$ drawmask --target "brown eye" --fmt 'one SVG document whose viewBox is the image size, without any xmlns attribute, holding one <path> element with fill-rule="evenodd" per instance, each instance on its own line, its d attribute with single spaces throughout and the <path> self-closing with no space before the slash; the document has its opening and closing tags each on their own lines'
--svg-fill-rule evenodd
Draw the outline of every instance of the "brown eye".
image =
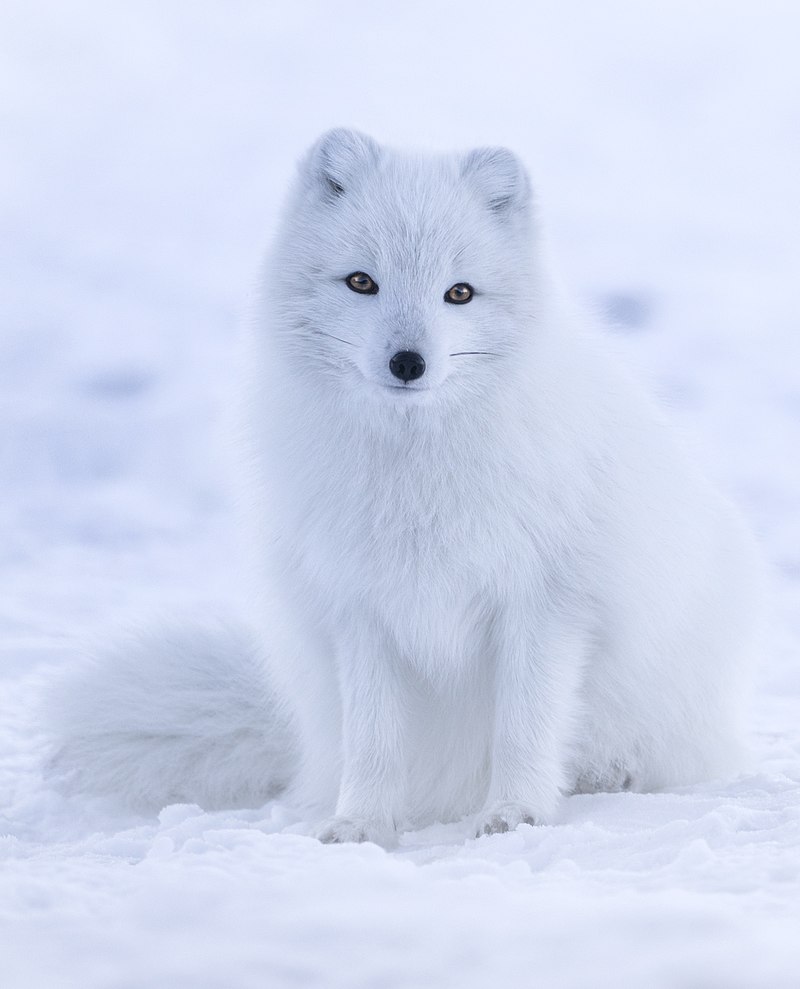
<svg viewBox="0 0 800 989">
<path fill-rule="evenodd" d="M 454 304 L 464 304 L 468 302 L 472 299 L 474 293 L 472 287 L 466 283 L 457 283 L 450 288 L 445 294 L 445 301 Z"/>
<path fill-rule="evenodd" d="M 376 294 L 378 291 L 378 286 L 370 276 L 362 272 L 355 272 L 346 277 L 345 281 L 348 287 L 353 291 L 360 294 Z"/>
</svg>

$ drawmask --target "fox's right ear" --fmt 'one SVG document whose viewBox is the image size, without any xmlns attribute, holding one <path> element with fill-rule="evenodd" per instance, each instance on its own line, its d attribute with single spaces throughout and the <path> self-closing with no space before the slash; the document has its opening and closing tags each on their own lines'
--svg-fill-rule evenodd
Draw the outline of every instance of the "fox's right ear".
<svg viewBox="0 0 800 989">
<path fill-rule="evenodd" d="M 345 196 L 361 172 L 375 164 L 380 156 L 380 147 L 373 139 L 357 131 L 344 128 L 336 128 L 325 133 L 311 149 L 301 167 L 309 183 L 317 186 L 330 201 Z"/>
<path fill-rule="evenodd" d="M 491 212 L 501 216 L 523 211 L 529 206 L 531 195 L 530 182 L 524 167 L 514 153 L 502 147 L 477 148 L 466 155 L 462 162 L 462 174 L 477 190 Z"/>
</svg>

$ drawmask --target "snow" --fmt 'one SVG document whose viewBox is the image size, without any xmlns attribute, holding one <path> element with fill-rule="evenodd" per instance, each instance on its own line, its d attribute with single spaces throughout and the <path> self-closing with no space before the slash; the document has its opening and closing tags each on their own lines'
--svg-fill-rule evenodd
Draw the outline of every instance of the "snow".
<svg viewBox="0 0 800 989">
<path fill-rule="evenodd" d="M 6 989 L 85 989 L 476 986 L 794 987 L 800 984 L 800 329 L 800 245 L 796 185 L 800 167 L 796 7 L 788 2 L 547 4 L 407 2 L 403 5 L 208 3 L 66 4 L 9 1 L 0 13 L 2 330 L 0 334 L 2 661 L 0 699 L 0 984 Z M 221 431 L 236 333 L 294 161 L 319 132 L 335 124 L 356 125 L 388 143 L 439 149 L 503 142 L 524 155 L 534 173 L 553 257 L 578 295 L 617 320 L 613 332 L 669 404 L 716 479 L 737 498 L 761 538 L 773 575 L 773 619 L 753 707 L 752 764 L 740 778 L 665 794 L 577 797 L 567 801 L 560 824 L 468 841 L 462 824 L 404 835 L 399 849 L 319 845 L 283 805 L 213 815 L 191 806 L 166 807 L 157 820 L 124 816 L 112 807 L 55 793 L 42 780 L 37 690 L 81 654 L 84 640 L 138 615 L 192 608 L 225 611 L 241 591 Z"/>
</svg>

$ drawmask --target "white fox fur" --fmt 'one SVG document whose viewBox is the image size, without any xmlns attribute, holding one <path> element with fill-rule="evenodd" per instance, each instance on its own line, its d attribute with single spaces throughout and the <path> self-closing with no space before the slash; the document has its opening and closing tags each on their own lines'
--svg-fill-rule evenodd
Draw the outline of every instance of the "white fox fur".
<svg viewBox="0 0 800 989">
<path fill-rule="evenodd" d="M 57 744 L 48 765 L 48 771 L 70 790 L 121 797 L 128 806 L 145 811 L 158 810 L 171 803 L 197 802 L 208 810 L 260 805 L 283 790 L 296 771 L 295 743 L 284 707 L 271 689 L 260 644 L 248 633 L 232 625 L 204 625 L 196 622 L 190 629 L 169 623 L 144 633 L 128 632 L 111 647 L 100 648 L 77 670 L 67 671 L 50 694 L 46 710 L 49 731 Z"/>
<path fill-rule="evenodd" d="M 740 702 L 754 626 L 757 564 L 750 541 L 736 515 L 684 457 L 660 415 L 619 363 L 608 340 L 561 302 L 542 266 L 527 174 L 514 155 L 500 148 L 442 157 L 401 156 L 350 130 L 325 134 L 304 160 L 263 279 L 263 304 L 251 330 L 249 427 L 258 473 L 252 488 L 261 583 L 258 643 L 191 636 L 171 654 L 168 641 L 115 651 L 94 686 L 83 680 L 84 704 L 68 705 L 61 760 L 86 789 L 132 788 L 143 800 L 191 799 L 216 805 L 265 799 L 288 782 L 287 798 L 317 820 L 322 840 L 390 840 L 395 830 L 475 814 L 478 833 L 553 820 L 564 793 L 671 787 L 730 772 L 738 757 Z M 389 360 L 400 350 L 423 355 L 426 373 L 405 384 L 391 374 Z M 376 294 L 358 294 L 345 283 L 352 272 L 366 272 L 378 286 Z M 475 288 L 468 304 L 448 304 L 444 293 L 459 282 Z"/>
</svg>

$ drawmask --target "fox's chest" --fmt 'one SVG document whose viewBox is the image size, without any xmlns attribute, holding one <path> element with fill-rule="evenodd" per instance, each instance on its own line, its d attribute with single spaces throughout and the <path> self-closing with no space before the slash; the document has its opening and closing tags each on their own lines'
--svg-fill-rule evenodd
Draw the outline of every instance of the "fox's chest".
<svg viewBox="0 0 800 989">
<path fill-rule="evenodd" d="M 443 458 L 407 466 L 379 462 L 360 475 L 356 473 L 341 478 L 338 501 L 339 519 L 329 535 L 341 551 L 352 555 L 374 580 L 409 583 L 424 589 L 438 581 L 447 587 L 459 583 L 465 576 L 473 580 L 487 568 L 503 545 L 510 543 L 519 544 L 519 534 L 511 535 L 514 522 L 508 503 L 509 491 L 496 482 L 489 464 L 475 463 L 456 465 Z"/>
<path fill-rule="evenodd" d="M 398 433 L 387 437 L 326 437 L 323 431 L 304 447 L 302 459 L 292 445 L 292 471 L 277 513 L 283 525 L 283 537 L 297 567 L 329 596 L 331 607 L 343 599 L 361 613 L 386 614 L 402 610 L 417 617 L 418 623 L 432 630 L 443 611 L 464 615 L 489 586 L 502 591 L 504 585 L 524 583 L 531 571 L 545 572 L 560 552 L 559 541 L 574 528 L 561 516 L 570 502 L 544 487 L 530 450 L 519 442 L 511 443 L 494 436 L 491 443 L 456 429 L 433 439 L 421 432 Z"/>
<path fill-rule="evenodd" d="M 304 570 L 315 579 L 333 583 L 333 590 L 347 597 L 357 597 L 380 613 L 402 609 L 433 631 L 442 613 L 465 613 L 487 585 L 497 581 L 499 572 L 515 571 L 519 577 L 524 564 L 530 566 L 535 549 L 531 528 L 530 496 L 522 480 L 499 464 L 473 456 L 456 462 L 444 455 L 424 458 L 409 456 L 405 462 L 390 456 L 375 455 L 358 459 L 343 458 L 317 474 L 310 486 L 296 492 L 289 505 L 294 517 L 293 545 L 302 548 Z"/>
</svg>

